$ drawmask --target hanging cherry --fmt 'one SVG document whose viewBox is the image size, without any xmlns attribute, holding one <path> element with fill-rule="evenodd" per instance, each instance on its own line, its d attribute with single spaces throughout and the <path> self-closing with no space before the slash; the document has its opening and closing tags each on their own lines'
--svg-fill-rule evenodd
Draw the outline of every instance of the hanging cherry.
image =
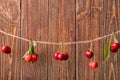
<svg viewBox="0 0 120 80">
<path fill-rule="evenodd" d="M 27 62 L 31 62 L 32 60 L 32 55 L 31 54 L 27 54 L 25 57 L 25 61 Z"/>
<path fill-rule="evenodd" d="M 69 56 L 68 53 L 63 52 L 65 53 L 62 52 L 64 51 L 63 48 L 64 47 L 62 41 L 61 44 L 59 46 L 59 51 L 55 53 L 54 54 L 54 58 L 57 60 L 68 60 Z"/>
<path fill-rule="evenodd" d="M 11 52 L 11 48 L 8 46 L 6 45 L 2 47 L 2 52 L 6 54 L 10 54 Z"/>
<path fill-rule="evenodd" d="M 64 60 L 65 56 L 63 53 L 60 53 L 58 56 L 59 61 L 60 60 Z"/>
<path fill-rule="evenodd" d="M 113 34 L 111 37 L 112 38 L 110 39 L 114 38 L 114 42 L 110 45 L 110 51 L 113 53 L 117 52 L 120 47 L 119 41 L 117 39 L 114 33 Z M 113 40 L 109 40 L 111 41 Z"/>
<path fill-rule="evenodd" d="M 92 40 L 90 43 L 90 49 L 87 50 L 86 53 L 85 53 L 87 58 L 92 58 L 93 57 L 92 44 Z"/>
<path fill-rule="evenodd" d="M 87 50 L 86 53 L 86 57 L 88 58 L 92 58 L 93 56 L 93 52 L 91 50 Z"/>
<path fill-rule="evenodd" d="M 23 57 L 24 58 L 26 62 L 32 62 L 32 63 L 37 61 L 38 57 L 38 54 L 34 52 L 34 47 L 35 49 L 36 43 L 31 41 L 30 40 L 30 45 L 29 49 L 25 54 Z"/>
<path fill-rule="evenodd" d="M 54 54 L 54 58 L 57 60 L 59 60 L 58 55 L 61 53 L 57 52 Z"/>
<path fill-rule="evenodd" d="M 64 53 L 64 60 L 67 60 L 69 57 L 68 53 Z"/>
<path fill-rule="evenodd" d="M 37 61 L 38 57 L 38 54 L 34 53 L 32 56 L 32 62 L 33 62 Z"/>
<path fill-rule="evenodd" d="M 89 67 L 95 69 L 98 67 L 98 62 L 94 61 L 95 62 L 89 62 Z"/>
<path fill-rule="evenodd" d="M 118 43 L 112 43 L 110 47 L 110 50 L 112 53 L 117 52 L 120 46 L 120 44 Z"/>
</svg>

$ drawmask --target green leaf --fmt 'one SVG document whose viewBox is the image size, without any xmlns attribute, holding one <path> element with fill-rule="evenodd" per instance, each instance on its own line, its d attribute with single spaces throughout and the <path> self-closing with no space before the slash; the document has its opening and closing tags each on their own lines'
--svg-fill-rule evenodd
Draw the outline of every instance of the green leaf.
<svg viewBox="0 0 120 80">
<path fill-rule="evenodd" d="M 109 42 L 105 45 L 104 52 L 104 58 L 108 59 L 110 56 L 110 42 Z"/>
<path fill-rule="evenodd" d="M 29 53 L 30 54 L 34 54 L 34 49 L 36 46 L 36 45 L 35 41 L 31 41 L 30 44 L 29 51 L 28 49 Z"/>
<path fill-rule="evenodd" d="M 31 45 L 28 51 L 29 51 L 29 54 L 34 54 L 34 45 L 32 43 Z"/>
<path fill-rule="evenodd" d="M 34 49 L 36 46 L 36 45 L 35 41 L 30 41 L 29 49 L 28 50 L 24 55 L 22 58 L 23 58 L 28 54 L 34 54 Z"/>
</svg>

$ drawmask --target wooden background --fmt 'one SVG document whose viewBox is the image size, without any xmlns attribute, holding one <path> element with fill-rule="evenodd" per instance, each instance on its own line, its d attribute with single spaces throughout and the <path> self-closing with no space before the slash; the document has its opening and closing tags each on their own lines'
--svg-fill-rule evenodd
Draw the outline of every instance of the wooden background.
<svg viewBox="0 0 120 80">
<path fill-rule="evenodd" d="M 117 31 L 120 30 L 120 0 L 0 0 L 0 30 L 2 30 L 8 33 L 16 35 L 25 38 L 35 40 L 39 40 L 53 42 L 61 42 L 59 41 L 67 42 L 87 40 L 93 39 L 112 33 L 113 31 Z M 37 62 L 33 64 L 27 63 L 23 60 L 21 58 L 28 49 L 28 42 L 23 41 L 6 35 L 0 33 L 0 48 L 4 45 L 8 45 L 12 48 L 12 52 L 10 55 L 0 54 L 0 80 L 120 80 L 120 60 L 120 55 L 119 53 L 111 54 L 111 56 L 107 63 L 106 61 L 104 64 L 104 59 L 103 54 L 105 45 L 109 38 L 107 38 L 93 42 L 95 58 L 95 60 L 99 62 L 99 68 L 98 68 L 94 70 L 89 68 L 87 64 L 91 61 L 85 57 L 85 52 L 89 47 L 89 43 L 80 44 L 65 46 L 65 51 L 69 53 L 69 57 L 70 56 L 68 61 L 58 61 L 54 60 L 53 55 L 58 50 L 58 46 L 53 45 L 39 44 L 37 45 L 36 50 L 36 54 L 37 52 L 39 54 L 39 58 Z M 120 39 L 120 34 L 117 34 L 117 38 Z"/>
</svg>

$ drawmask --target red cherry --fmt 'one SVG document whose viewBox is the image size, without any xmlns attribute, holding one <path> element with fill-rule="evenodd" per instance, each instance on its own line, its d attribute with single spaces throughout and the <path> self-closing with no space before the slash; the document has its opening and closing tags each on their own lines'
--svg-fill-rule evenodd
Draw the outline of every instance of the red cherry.
<svg viewBox="0 0 120 80">
<path fill-rule="evenodd" d="M 86 53 L 86 57 L 89 58 L 93 57 L 93 52 L 89 50 L 87 50 Z"/>
<path fill-rule="evenodd" d="M 54 58 L 57 60 L 59 60 L 58 55 L 61 54 L 57 52 L 57 53 L 54 54 Z"/>
<path fill-rule="evenodd" d="M 117 52 L 120 46 L 119 43 L 113 43 L 112 45 L 111 43 L 110 50 L 110 51 L 114 53 L 115 52 Z"/>
<path fill-rule="evenodd" d="M 98 62 L 92 62 L 92 68 L 94 69 L 98 67 Z"/>
<path fill-rule="evenodd" d="M 37 61 L 38 57 L 38 54 L 33 54 L 32 57 L 32 62 L 33 62 Z"/>
<path fill-rule="evenodd" d="M 95 69 L 98 67 L 98 62 L 89 62 L 89 67 Z"/>
<path fill-rule="evenodd" d="M 89 62 L 89 67 L 92 68 L 92 63 L 94 62 Z"/>
<path fill-rule="evenodd" d="M 67 60 L 69 57 L 68 53 L 64 53 L 64 60 Z"/>
<path fill-rule="evenodd" d="M 9 54 L 11 52 L 11 48 L 8 46 L 6 45 L 2 47 L 2 52 L 5 53 Z"/>
<path fill-rule="evenodd" d="M 64 60 L 65 56 L 65 55 L 61 53 L 61 54 L 58 55 L 58 59 L 60 60 Z"/>
<path fill-rule="evenodd" d="M 32 56 L 33 55 L 29 54 L 25 56 L 25 61 L 28 62 L 32 61 Z"/>
</svg>

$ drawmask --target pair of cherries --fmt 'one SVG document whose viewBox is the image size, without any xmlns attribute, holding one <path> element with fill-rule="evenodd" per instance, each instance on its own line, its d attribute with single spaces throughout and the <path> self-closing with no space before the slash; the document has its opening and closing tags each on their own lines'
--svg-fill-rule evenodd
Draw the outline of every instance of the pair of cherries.
<svg viewBox="0 0 120 80">
<path fill-rule="evenodd" d="M 69 56 L 68 53 L 61 53 L 57 52 L 54 54 L 54 58 L 57 60 L 68 60 Z"/>
<path fill-rule="evenodd" d="M 36 43 L 32 41 L 30 41 L 29 49 L 28 50 L 23 57 L 23 59 L 27 62 L 32 62 L 32 63 L 37 61 L 38 59 L 38 55 L 39 54 L 35 53 L 34 48 L 36 47 Z"/>
<path fill-rule="evenodd" d="M 36 62 L 38 58 L 38 54 L 34 53 L 35 54 L 27 54 L 24 58 L 26 62 Z"/>
<path fill-rule="evenodd" d="M 94 61 L 93 62 L 89 62 L 89 67 L 94 69 L 98 67 L 98 62 Z M 93 51 L 89 50 L 87 50 L 86 53 L 86 57 L 90 59 L 91 58 L 92 58 L 94 54 Z"/>
</svg>

